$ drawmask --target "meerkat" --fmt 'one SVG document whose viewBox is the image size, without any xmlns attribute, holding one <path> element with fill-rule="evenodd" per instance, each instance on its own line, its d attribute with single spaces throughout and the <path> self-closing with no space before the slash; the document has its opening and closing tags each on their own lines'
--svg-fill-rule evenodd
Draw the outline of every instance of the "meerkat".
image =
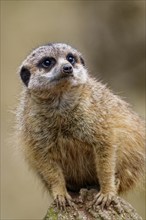
<svg viewBox="0 0 146 220">
<path fill-rule="evenodd" d="M 126 192 L 137 184 L 144 175 L 145 153 L 145 141 L 144 122 L 137 114 L 132 111 L 129 105 L 100 82 L 95 79 L 89 74 L 82 56 L 77 50 L 66 44 L 60 43 L 50 43 L 34 50 L 24 61 L 20 67 L 19 73 L 23 83 L 23 92 L 17 114 L 18 133 L 25 157 L 30 165 L 38 175 L 52 196 L 54 200 L 59 207 L 64 207 L 72 204 L 72 199 L 68 191 L 78 191 L 84 187 L 95 185 L 99 186 L 99 190 L 93 202 L 94 206 L 100 205 L 107 208 L 118 194 Z"/>
</svg>

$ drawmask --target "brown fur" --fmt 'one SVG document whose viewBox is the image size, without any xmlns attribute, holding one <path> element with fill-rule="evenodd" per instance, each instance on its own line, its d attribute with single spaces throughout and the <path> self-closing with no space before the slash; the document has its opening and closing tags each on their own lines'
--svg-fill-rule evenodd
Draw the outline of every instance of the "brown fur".
<svg viewBox="0 0 146 220">
<path fill-rule="evenodd" d="M 107 87 L 94 79 L 86 73 L 87 79 L 82 82 L 82 74 L 86 69 L 79 58 L 81 54 L 67 45 L 63 44 L 53 44 L 36 49 L 34 53 L 25 60 L 22 65 L 28 68 L 32 77 L 28 87 L 25 87 L 21 100 L 17 115 L 19 134 L 26 158 L 31 166 L 38 174 L 55 199 L 60 195 L 68 198 L 67 188 L 73 190 L 77 190 L 88 185 L 100 185 L 100 189 L 103 194 L 111 193 L 123 193 L 135 186 L 140 179 L 144 174 L 145 150 L 144 143 L 145 137 L 143 121 L 131 109 L 127 103 L 117 96 L 112 93 Z M 38 62 L 42 56 L 48 54 L 56 58 L 63 57 L 69 51 L 75 54 L 78 60 L 74 67 L 74 70 L 81 68 L 80 78 L 75 84 L 70 80 L 66 79 L 54 84 L 43 81 L 36 81 L 43 72 L 43 70 L 36 67 L 35 62 Z M 116 180 L 119 180 L 119 186 L 116 190 Z M 53 68 L 58 68 L 54 71 L 59 71 L 60 66 Z"/>
</svg>

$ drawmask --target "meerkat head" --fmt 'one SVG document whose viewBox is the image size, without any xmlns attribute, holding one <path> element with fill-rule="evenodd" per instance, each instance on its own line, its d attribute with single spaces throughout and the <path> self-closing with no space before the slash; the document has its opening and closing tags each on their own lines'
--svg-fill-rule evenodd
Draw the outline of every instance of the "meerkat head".
<svg viewBox="0 0 146 220">
<path fill-rule="evenodd" d="M 52 91 L 58 91 L 64 89 L 78 86 L 87 82 L 87 73 L 84 61 L 80 52 L 68 45 L 60 43 L 47 44 L 49 45 L 42 46 L 34 50 L 26 59 L 22 64 L 20 68 L 20 75 L 23 82 L 26 87 L 31 92 L 37 95 L 42 96 L 44 92 L 49 94 Z"/>
</svg>

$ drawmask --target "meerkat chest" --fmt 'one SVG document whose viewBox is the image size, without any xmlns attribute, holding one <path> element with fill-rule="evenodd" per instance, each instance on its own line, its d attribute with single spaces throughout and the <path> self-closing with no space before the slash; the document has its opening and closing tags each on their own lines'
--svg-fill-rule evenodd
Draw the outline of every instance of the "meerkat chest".
<svg viewBox="0 0 146 220">
<path fill-rule="evenodd" d="M 44 111 L 39 112 L 33 111 L 29 116 L 28 124 L 26 120 L 28 135 L 30 139 L 30 143 L 34 143 L 29 146 L 33 149 L 37 149 L 37 154 L 44 155 L 60 164 L 64 173 L 65 177 L 68 181 L 72 181 L 72 177 L 76 181 L 82 175 L 82 182 L 87 179 L 90 175 L 94 176 L 91 171 L 96 169 L 94 169 L 94 162 L 93 158 L 94 154 L 94 147 L 91 142 L 93 141 L 93 128 L 85 117 L 83 111 L 81 115 L 80 112 L 63 112 L 61 115 L 60 112 L 53 111 L 43 112 Z"/>
<path fill-rule="evenodd" d="M 67 141 L 71 139 L 73 140 L 77 140 L 83 143 L 87 143 L 91 144 L 94 142 L 95 130 L 94 125 L 96 124 L 95 121 L 94 117 L 88 117 L 88 115 L 84 109 L 80 109 L 78 108 L 71 111 L 70 110 L 65 108 L 61 109 L 45 107 L 42 106 L 41 110 L 36 108 L 33 108 L 30 112 L 29 116 L 27 117 L 28 121 L 25 122 L 26 124 L 27 129 L 26 129 L 34 140 L 38 142 L 43 142 L 43 145 L 47 145 L 48 146 L 53 143 L 60 142 L 60 140 L 63 142 Z"/>
<path fill-rule="evenodd" d="M 52 146 L 52 145 L 59 149 L 62 155 L 61 157 L 68 158 L 68 154 L 73 156 L 74 158 L 74 155 L 79 155 L 78 152 L 83 150 L 85 152 L 85 156 L 88 149 L 87 145 L 86 136 L 87 132 L 91 132 L 88 124 L 84 121 L 84 117 L 77 117 L 77 114 L 74 115 L 73 113 L 69 114 L 65 113 L 61 114 L 57 112 L 58 113 L 49 112 L 49 114 L 31 114 L 27 128 L 27 129 L 35 141 L 39 144 L 43 143 L 44 147 L 48 148 Z"/>
</svg>

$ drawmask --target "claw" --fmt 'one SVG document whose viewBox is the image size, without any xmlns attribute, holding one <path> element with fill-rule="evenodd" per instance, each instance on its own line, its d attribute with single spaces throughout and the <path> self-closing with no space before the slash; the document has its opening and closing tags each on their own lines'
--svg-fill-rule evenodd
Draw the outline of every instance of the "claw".
<svg viewBox="0 0 146 220">
<path fill-rule="evenodd" d="M 100 205 L 102 210 L 106 207 L 107 208 L 109 207 L 112 202 L 115 202 L 113 203 L 117 204 L 117 199 L 116 201 L 115 194 L 113 193 L 108 193 L 104 194 L 100 192 L 95 196 L 95 197 L 92 204 L 95 209 L 96 207 L 96 206 Z"/>
<path fill-rule="evenodd" d="M 107 205 L 107 200 L 105 196 L 102 201 L 101 208 L 103 212 L 105 206 Z"/>
<path fill-rule="evenodd" d="M 57 195 L 54 201 L 55 205 L 56 203 L 57 209 L 60 209 L 62 211 L 66 210 L 66 206 L 76 207 L 74 206 L 76 205 L 72 202 L 72 198 L 68 195 L 64 196 L 66 195 Z"/>
<path fill-rule="evenodd" d="M 103 194 L 99 194 L 99 196 L 98 194 L 96 200 L 95 205 L 97 205 L 101 204 L 104 198 Z M 105 198 L 106 200 L 106 197 Z"/>
</svg>

